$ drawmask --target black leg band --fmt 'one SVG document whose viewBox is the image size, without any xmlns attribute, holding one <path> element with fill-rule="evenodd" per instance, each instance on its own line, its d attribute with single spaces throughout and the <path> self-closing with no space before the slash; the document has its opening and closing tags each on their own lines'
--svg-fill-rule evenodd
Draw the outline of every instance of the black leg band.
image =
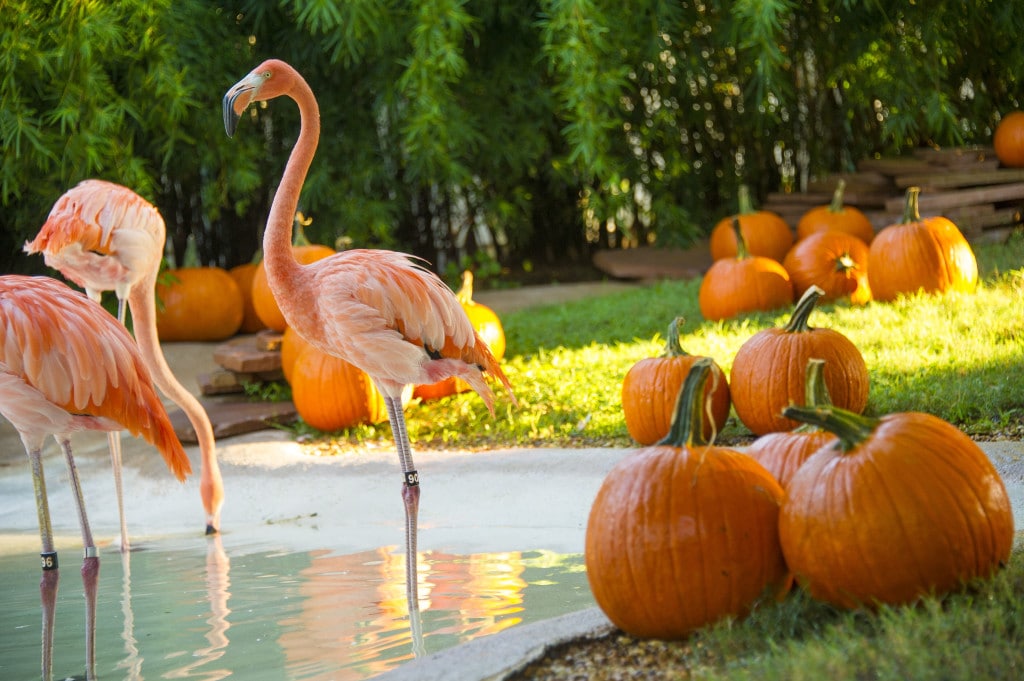
<svg viewBox="0 0 1024 681">
<path fill-rule="evenodd" d="M 406 486 L 413 487 L 419 485 L 419 480 L 418 473 L 415 469 L 404 473 L 405 482 Z"/>
<path fill-rule="evenodd" d="M 58 570 L 58 559 L 57 554 L 54 550 L 53 552 L 43 552 L 40 554 L 41 560 L 41 567 L 43 571 Z"/>
</svg>

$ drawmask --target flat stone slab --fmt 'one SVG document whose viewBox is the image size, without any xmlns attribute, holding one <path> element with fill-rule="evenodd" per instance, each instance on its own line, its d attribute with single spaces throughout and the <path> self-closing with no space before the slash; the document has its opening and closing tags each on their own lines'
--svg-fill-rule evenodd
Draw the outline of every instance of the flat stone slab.
<svg viewBox="0 0 1024 681">
<path fill-rule="evenodd" d="M 218 439 L 267 429 L 273 424 L 285 424 L 296 420 L 298 416 L 294 404 L 290 401 L 275 402 L 253 401 L 201 401 L 210 419 L 214 432 L 214 436 Z M 176 433 L 181 441 L 186 444 L 192 444 L 197 442 L 195 431 L 185 414 L 179 409 L 174 409 L 169 416 Z"/>
<path fill-rule="evenodd" d="M 216 347 L 213 354 L 214 361 L 224 368 L 235 372 L 251 374 L 276 371 L 281 369 L 281 359 L 279 350 L 270 350 L 262 349 L 258 343 L 257 336 L 243 336 L 228 341 Z"/>
<path fill-rule="evenodd" d="M 612 249 L 599 251 L 593 255 L 593 263 L 596 268 L 615 278 L 647 281 L 661 279 L 690 279 L 702 276 L 712 263 L 709 246 L 705 240 L 690 249 L 643 247 L 627 249 Z"/>
</svg>

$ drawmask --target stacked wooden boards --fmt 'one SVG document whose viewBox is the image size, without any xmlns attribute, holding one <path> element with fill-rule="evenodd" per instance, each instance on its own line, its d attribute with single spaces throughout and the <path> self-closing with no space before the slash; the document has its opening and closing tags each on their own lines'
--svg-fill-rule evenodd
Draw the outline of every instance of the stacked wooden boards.
<svg viewBox="0 0 1024 681">
<path fill-rule="evenodd" d="M 921 188 L 919 203 L 921 216 L 943 215 L 956 223 L 968 240 L 975 243 L 1003 242 L 1013 230 L 1022 228 L 1022 211 L 1024 207 L 1024 169 L 1002 168 L 991 147 L 963 147 L 943 150 L 923 149 L 905 157 L 865 159 L 858 163 L 856 172 L 835 174 L 823 179 L 809 182 L 805 193 L 770 193 L 760 208 L 778 213 L 794 227 L 803 213 L 811 207 L 829 203 L 838 179 L 846 180 L 845 204 L 855 206 L 865 212 L 877 230 L 902 220 L 906 187 L 917 186 Z"/>
</svg>

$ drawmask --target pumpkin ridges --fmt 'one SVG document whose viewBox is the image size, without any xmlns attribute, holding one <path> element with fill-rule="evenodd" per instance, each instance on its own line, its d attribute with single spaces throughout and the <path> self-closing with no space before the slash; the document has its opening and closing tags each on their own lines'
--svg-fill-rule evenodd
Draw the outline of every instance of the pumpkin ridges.
<svg viewBox="0 0 1024 681">
<path fill-rule="evenodd" d="M 1000 120 L 996 127 L 993 137 L 993 148 L 997 157 L 1005 167 L 1024 167 L 1024 111 L 1011 111 Z"/>
<path fill-rule="evenodd" d="M 735 257 L 738 253 L 738 245 L 733 228 L 734 221 L 739 223 L 750 254 L 769 258 L 780 262 L 793 243 L 793 234 L 789 226 L 781 216 L 770 211 L 754 209 L 749 190 L 746 185 L 739 185 L 737 192 L 738 212 L 721 219 L 712 230 L 709 239 L 709 247 L 713 261 Z"/>
<path fill-rule="evenodd" d="M 849 296 L 851 303 L 860 304 L 868 302 L 871 298 L 867 272 L 869 252 L 869 246 L 854 235 L 838 232 L 816 232 L 797 242 L 785 256 L 783 265 L 791 277 L 795 294 L 798 298 L 812 285 L 817 285 L 824 290 L 823 300 L 830 301 Z"/>
<path fill-rule="evenodd" d="M 184 267 L 167 271 L 177 280 L 169 284 L 156 283 L 155 294 L 163 305 L 157 309 L 156 319 L 158 338 L 163 341 L 219 341 L 233 336 L 240 328 L 244 314 L 242 296 L 235 281 L 227 271 L 217 267 Z"/>
<path fill-rule="evenodd" d="M 798 222 L 796 244 L 814 234 L 826 231 L 833 231 L 849 234 L 862 240 L 866 245 L 871 243 L 875 235 L 873 226 L 865 214 L 855 207 L 843 205 L 846 180 L 839 178 L 830 204 L 814 207 L 805 212 Z"/>
</svg>

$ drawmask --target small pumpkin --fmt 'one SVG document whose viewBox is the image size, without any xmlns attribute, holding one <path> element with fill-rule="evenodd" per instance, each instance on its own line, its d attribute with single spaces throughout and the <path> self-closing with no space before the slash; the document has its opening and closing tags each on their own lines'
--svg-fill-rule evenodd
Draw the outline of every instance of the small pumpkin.
<svg viewBox="0 0 1024 681">
<path fill-rule="evenodd" d="M 243 319 L 239 331 L 243 333 L 254 333 L 266 328 L 256 312 L 252 299 L 252 283 L 259 263 L 251 262 L 235 266 L 228 271 L 238 286 L 242 296 L 243 306 Z"/>
<path fill-rule="evenodd" d="M 1003 481 L 984 452 L 958 428 L 931 414 L 908 412 L 868 418 L 837 408 L 787 407 L 785 416 L 829 430 L 839 438 L 809 457 L 791 479 L 780 518 L 780 538 L 788 565 L 812 597 L 846 608 L 906 604 L 928 594 L 941 595 L 969 581 L 991 576 L 1009 559 L 1014 537 L 1013 513 Z"/>
<path fill-rule="evenodd" d="M 267 328 L 282 333 L 288 325 L 271 291 L 267 280 L 264 263 L 260 262 L 254 275 L 252 283 L 252 299 L 254 308 L 259 318 Z M 302 224 L 301 220 L 296 230 L 295 243 L 291 246 L 293 255 L 300 264 L 309 264 L 333 255 L 336 251 L 330 247 L 309 242 L 301 228 Z"/>
<path fill-rule="evenodd" d="M 774 212 L 754 209 L 749 190 L 745 184 L 738 187 L 738 213 L 722 218 L 713 229 L 710 235 L 709 245 L 712 259 L 716 260 L 736 257 L 738 253 L 737 241 L 733 227 L 733 221 L 738 220 L 749 254 L 770 258 L 780 263 L 794 242 L 793 232 L 783 218 Z"/>
<path fill-rule="evenodd" d="M 157 282 L 155 293 L 160 303 L 156 314 L 158 338 L 162 341 L 217 341 L 226 339 L 238 332 L 244 315 L 242 295 L 235 281 L 227 271 L 218 267 L 186 267 L 168 270 L 171 283 Z"/>
<path fill-rule="evenodd" d="M 740 229 L 739 221 L 734 219 L 733 228 L 738 248 L 736 256 L 715 260 L 703 277 L 698 294 L 699 307 L 705 319 L 716 321 L 730 318 L 749 312 L 774 310 L 792 303 L 793 291 L 789 275 L 779 262 L 771 258 L 749 254 L 746 245 L 746 241 Z"/>
<path fill-rule="evenodd" d="M 782 594 L 791 583 L 779 544 L 777 518 L 783 495 L 781 487 L 763 467 L 751 458 L 733 450 L 708 444 L 703 438 L 704 394 L 711 371 L 711 359 L 696 361 L 683 384 L 671 431 L 661 443 L 629 453 L 607 474 L 590 509 L 585 536 L 585 561 L 588 580 L 597 604 L 614 624 L 633 636 L 679 640 L 702 626 L 730 617 L 744 617 L 766 593 Z"/>
<path fill-rule="evenodd" d="M 823 291 L 812 285 L 797 303 L 789 321 L 785 326 L 765 329 L 755 334 L 741 345 L 734 358 L 730 375 L 730 390 L 736 414 L 743 424 L 757 435 L 793 429 L 799 424 L 782 416 L 782 410 L 791 403 L 799 403 L 805 397 L 805 374 L 808 361 L 813 358 L 825 359 L 824 380 L 833 404 L 861 413 L 867 405 L 869 378 L 866 364 L 859 350 L 846 336 L 832 329 L 811 327 L 807 321 Z"/>
<path fill-rule="evenodd" d="M 997 125 L 993 138 L 993 146 L 996 156 L 1004 166 L 1013 168 L 1024 167 L 1024 111 L 1013 111 L 1002 117 Z"/>
<path fill-rule="evenodd" d="M 804 461 L 826 444 L 836 440 L 835 435 L 813 424 L 803 424 L 791 431 L 767 433 L 757 439 L 747 448 L 746 453 L 757 460 L 772 474 L 782 487 L 786 489 L 791 478 Z M 815 358 L 808 361 L 806 370 L 804 407 L 829 407 L 831 403 L 823 378 L 822 370 L 825 362 Z"/>
<path fill-rule="evenodd" d="M 680 389 L 689 369 L 704 357 L 687 354 L 681 347 L 679 337 L 682 318 L 678 317 L 669 324 L 664 352 L 660 356 L 642 359 L 630 367 L 623 381 L 621 395 L 624 418 L 630 436 L 641 445 L 653 445 L 668 434 Z M 723 429 L 729 415 L 731 403 L 727 379 L 720 367 L 712 360 L 711 370 L 712 376 L 707 391 L 702 398 L 708 403 L 703 435 L 705 439 L 713 440 L 713 435 Z"/>
<path fill-rule="evenodd" d="M 295 361 L 304 349 L 311 345 L 291 327 L 286 327 L 282 336 L 280 348 L 281 358 L 281 368 L 285 379 L 290 385 L 292 371 Z"/>
<path fill-rule="evenodd" d="M 330 355 L 310 346 L 302 350 L 295 360 L 291 370 L 292 397 L 297 412 L 307 424 L 321 431 L 334 431 L 352 427 L 361 424 L 373 424 L 387 420 L 388 416 L 384 399 L 371 380 L 363 371 L 346 361 Z"/>
<path fill-rule="evenodd" d="M 858 208 L 844 205 L 845 179 L 839 178 L 830 204 L 813 207 L 803 214 L 797 223 L 797 242 L 819 232 L 834 231 L 850 234 L 858 238 L 866 244 L 870 244 L 875 235 L 875 230 L 869 218 Z"/>
<path fill-rule="evenodd" d="M 943 293 L 949 291 L 969 293 L 977 289 L 978 271 L 975 256 L 968 242 L 953 222 L 942 216 L 922 218 L 919 213 L 919 187 L 907 188 L 904 215 L 901 222 L 888 226 L 879 232 L 869 249 L 868 276 L 872 296 L 879 301 L 891 301 L 901 294 L 930 293 Z"/>
<path fill-rule="evenodd" d="M 847 298 L 854 304 L 865 304 L 871 300 L 871 294 L 868 277 L 869 247 L 859 238 L 851 234 L 835 231 L 822 231 L 811 234 L 797 242 L 785 257 L 783 265 L 791 277 L 795 295 L 799 297 L 812 285 L 816 285 L 824 291 L 822 300 L 829 301 Z"/>
<path fill-rule="evenodd" d="M 462 285 L 456 296 L 480 339 L 486 344 L 494 357 L 499 360 L 504 356 L 506 341 L 504 330 L 499 316 L 489 307 L 473 300 L 473 273 L 466 269 L 462 275 Z M 419 385 L 414 388 L 413 396 L 424 400 L 435 399 L 471 390 L 469 384 L 456 377 L 449 377 L 433 384 Z"/>
</svg>

